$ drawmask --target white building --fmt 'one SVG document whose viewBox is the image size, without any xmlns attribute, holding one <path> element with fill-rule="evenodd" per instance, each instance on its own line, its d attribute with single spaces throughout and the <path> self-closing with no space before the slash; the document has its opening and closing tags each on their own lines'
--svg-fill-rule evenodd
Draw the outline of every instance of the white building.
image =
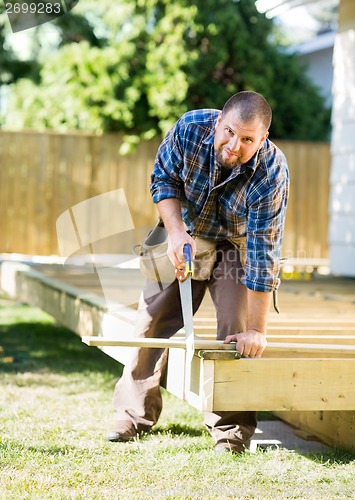
<svg viewBox="0 0 355 500">
<path fill-rule="evenodd" d="M 334 66 L 332 128 L 333 126 L 331 145 L 332 158 L 331 177 L 330 220 L 329 237 L 331 269 L 333 273 L 342 275 L 355 277 L 355 4 L 354 0 L 340 0 L 339 13 L 339 26 L 335 41 L 333 62 Z"/>
<path fill-rule="evenodd" d="M 330 217 L 329 234 L 330 264 L 332 273 L 344 276 L 355 277 L 355 0 L 339 0 L 338 28 L 334 42 L 333 66 L 332 103 L 332 127 L 331 150 L 332 158 L 330 182 L 331 186 L 331 194 L 329 204 Z M 305 44 L 300 53 L 305 62 L 312 60 L 309 70 L 315 82 L 319 82 L 325 93 L 329 91 L 330 81 L 329 74 L 325 75 L 325 69 L 329 62 L 329 53 L 331 41 L 330 37 L 326 40 Z M 257 5 L 262 2 L 266 5 L 265 10 L 281 10 L 310 5 L 318 0 L 258 0 Z M 328 56 L 328 62 L 324 66 L 324 59 Z M 318 65 L 313 59 L 318 57 Z M 319 43 L 318 47 L 314 44 Z"/>
<path fill-rule="evenodd" d="M 334 31 L 327 31 L 316 36 L 297 45 L 291 46 L 291 51 L 295 53 L 302 64 L 307 68 L 306 72 L 310 79 L 320 90 L 321 94 L 325 97 L 327 106 L 331 107 L 332 103 L 333 67 L 333 51 L 335 42 L 336 34 Z"/>
</svg>

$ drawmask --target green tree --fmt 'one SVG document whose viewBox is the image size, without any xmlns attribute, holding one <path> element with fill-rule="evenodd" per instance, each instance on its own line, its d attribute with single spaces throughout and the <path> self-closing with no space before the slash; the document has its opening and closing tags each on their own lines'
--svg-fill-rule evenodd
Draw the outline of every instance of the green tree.
<svg viewBox="0 0 355 500">
<path fill-rule="evenodd" d="M 105 37 L 98 37 L 88 19 L 81 13 L 71 12 L 71 14 L 62 16 L 50 23 L 50 31 L 47 24 L 43 24 L 29 30 L 25 31 L 27 43 L 26 46 L 26 56 L 14 49 L 9 41 L 9 36 L 11 32 L 10 24 L 5 9 L 5 5 L 0 3 L 0 77 L 1 83 L 11 83 L 15 82 L 21 78 L 27 78 L 39 83 L 39 70 L 41 66 L 41 59 L 47 57 L 54 50 L 67 44 L 76 43 L 83 41 L 87 41 L 90 45 L 100 47 L 104 46 L 106 42 Z M 48 37 L 49 30 L 52 36 L 54 31 L 58 36 L 51 42 Z"/>
<path fill-rule="evenodd" d="M 310 82 L 294 56 L 281 52 L 275 41 L 275 27 L 273 22 L 257 11 L 253 2 L 249 0 L 122 0 L 113 4 L 107 0 L 102 0 L 99 5 L 88 0 L 86 16 L 96 16 L 94 24 L 100 22 L 102 37 L 95 45 L 87 40 L 65 45 L 43 61 L 38 85 L 24 80 L 15 86 L 11 120 L 19 126 L 93 130 L 98 131 L 124 131 L 134 141 L 165 132 L 184 111 L 198 107 L 220 107 L 231 94 L 243 90 L 255 90 L 262 93 L 270 102 L 275 113 L 271 133 L 272 137 L 312 140 L 326 138 L 329 131 L 329 113 L 319 92 Z"/>
<path fill-rule="evenodd" d="M 15 82 L 20 78 L 25 77 L 30 78 L 35 80 L 38 79 L 39 73 L 39 66 L 38 62 L 32 59 L 26 61 L 19 59 L 15 53 L 8 44 L 6 39 L 9 29 L 8 19 L 3 6 L 0 4 L 0 85 L 5 84 L 10 84 Z"/>
</svg>

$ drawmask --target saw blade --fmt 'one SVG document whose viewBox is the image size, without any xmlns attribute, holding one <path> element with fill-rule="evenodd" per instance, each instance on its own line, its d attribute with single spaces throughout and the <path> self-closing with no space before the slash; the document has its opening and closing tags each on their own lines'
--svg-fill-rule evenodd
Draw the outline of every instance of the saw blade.
<svg viewBox="0 0 355 500">
<path fill-rule="evenodd" d="M 180 292 L 180 296 L 184 326 L 186 341 L 187 358 L 191 360 L 194 353 L 194 335 L 193 318 L 192 295 L 192 291 L 191 276 L 184 281 L 179 283 Z"/>
</svg>

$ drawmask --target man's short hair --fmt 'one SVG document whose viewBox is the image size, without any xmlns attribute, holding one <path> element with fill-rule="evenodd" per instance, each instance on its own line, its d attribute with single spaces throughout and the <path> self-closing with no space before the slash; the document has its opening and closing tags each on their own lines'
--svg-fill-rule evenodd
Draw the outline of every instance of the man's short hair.
<svg viewBox="0 0 355 500">
<path fill-rule="evenodd" d="M 269 130 L 272 118 L 272 111 L 266 99 L 259 93 L 252 91 L 242 91 L 231 96 L 223 107 L 222 114 L 226 114 L 233 109 L 239 113 L 241 119 L 244 123 L 248 123 L 256 119 L 260 119 L 267 132 Z"/>
</svg>

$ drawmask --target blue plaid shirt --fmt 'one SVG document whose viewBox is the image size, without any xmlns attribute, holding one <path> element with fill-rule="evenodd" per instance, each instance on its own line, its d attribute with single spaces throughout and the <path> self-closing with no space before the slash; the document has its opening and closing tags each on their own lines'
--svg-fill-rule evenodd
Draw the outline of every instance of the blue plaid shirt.
<svg viewBox="0 0 355 500">
<path fill-rule="evenodd" d="M 211 108 L 186 112 L 168 133 L 161 144 L 157 153 L 151 179 L 151 192 L 154 204 L 166 198 L 177 198 L 181 200 L 183 220 L 193 235 L 218 242 L 239 237 L 246 237 L 246 259 L 243 282 L 249 288 L 256 291 L 270 292 L 277 289 L 279 285 L 280 254 L 288 194 L 289 178 L 286 158 L 277 146 L 267 139 L 258 152 L 246 163 L 234 168 L 227 179 L 223 180 L 220 166 L 215 162 L 214 147 L 214 136 L 215 126 L 219 111 Z"/>
</svg>

